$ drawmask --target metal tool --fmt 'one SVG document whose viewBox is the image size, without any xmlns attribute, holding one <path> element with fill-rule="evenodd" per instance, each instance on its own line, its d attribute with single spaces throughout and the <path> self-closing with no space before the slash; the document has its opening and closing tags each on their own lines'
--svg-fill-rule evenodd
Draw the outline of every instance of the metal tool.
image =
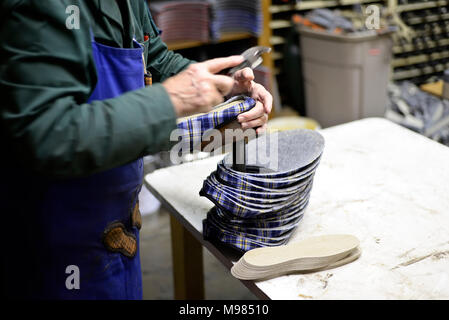
<svg viewBox="0 0 449 320">
<path fill-rule="evenodd" d="M 241 54 L 244 58 L 244 61 L 235 67 L 226 69 L 219 73 L 232 76 L 237 71 L 247 67 L 253 69 L 260 65 L 263 60 L 261 56 L 265 53 L 271 52 L 271 47 L 260 46 L 256 46 L 248 49 Z"/>
<path fill-rule="evenodd" d="M 233 158 L 232 169 L 233 169 L 240 172 L 246 172 L 246 147 L 248 139 L 244 138 L 243 140 L 239 141 L 234 141 L 233 144 Z"/>
<path fill-rule="evenodd" d="M 253 69 L 260 65 L 263 61 L 262 54 L 270 52 L 272 48 L 261 46 L 257 46 L 250 48 L 242 53 L 244 60 L 242 63 L 235 67 L 223 71 L 220 73 L 232 76 L 237 71 L 247 67 Z M 245 138 L 241 141 L 233 141 L 233 161 L 232 168 L 237 171 L 246 172 L 246 146 L 249 139 Z"/>
</svg>

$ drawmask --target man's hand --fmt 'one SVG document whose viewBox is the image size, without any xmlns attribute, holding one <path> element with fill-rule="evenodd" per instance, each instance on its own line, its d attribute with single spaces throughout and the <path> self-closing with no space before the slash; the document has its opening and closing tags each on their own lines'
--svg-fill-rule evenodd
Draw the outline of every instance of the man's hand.
<svg viewBox="0 0 449 320">
<path fill-rule="evenodd" d="M 271 94 L 261 85 L 254 82 L 254 74 L 251 68 L 245 68 L 234 73 L 234 85 L 231 91 L 230 95 L 235 95 L 241 93 L 247 94 L 256 100 L 256 106 L 250 110 L 239 115 L 238 119 L 243 129 L 252 128 L 257 128 L 256 131 L 259 135 L 265 131 L 267 126 L 268 116 L 272 109 L 273 99 Z"/>
<path fill-rule="evenodd" d="M 168 93 L 178 117 L 182 117 L 202 112 L 209 112 L 213 106 L 223 102 L 224 97 L 230 93 L 234 85 L 234 79 L 228 76 L 218 74 L 221 70 L 234 67 L 243 62 L 243 56 L 229 56 L 231 57 L 213 59 L 200 63 L 196 63 L 191 65 L 185 70 L 177 75 L 166 80 L 162 84 Z"/>
</svg>

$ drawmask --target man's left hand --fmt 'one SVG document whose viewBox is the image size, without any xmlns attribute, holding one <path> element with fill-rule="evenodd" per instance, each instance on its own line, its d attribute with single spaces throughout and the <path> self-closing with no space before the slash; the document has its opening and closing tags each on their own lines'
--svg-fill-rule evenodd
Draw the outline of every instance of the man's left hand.
<svg viewBox="0 0 449 320">
<path fill-rule="evenodd" d="M 256 102 L 256 106 L 250 110 L 238 116 L 238 120 L 242 127 L 242 129 L 253 128 L 257 128 L 256 131 L 258 135 L 265 131 L 267 126 L 268 116 L 272 109 L 273 99 L 272 95 L 261 85 L 255 82 L 254 81 L 254 74 L 252 69 L 247 67 L 236 72 L 233 77 L 235 82 L 230 95 L 246 94 L 253 98 Z"/>
</svg>

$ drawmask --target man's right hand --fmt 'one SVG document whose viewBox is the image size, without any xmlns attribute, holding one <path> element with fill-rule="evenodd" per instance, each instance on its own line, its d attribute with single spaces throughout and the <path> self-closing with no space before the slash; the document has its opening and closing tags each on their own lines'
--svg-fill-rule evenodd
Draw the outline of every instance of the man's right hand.
<svg viewBox="0 0 449 320">
<path fill-rule="evenodd" d="M 218 74 L 221 70 L 234 67 L 243 62 L 243 56 L 229 56 L 231 57 L 213 59 L 200 63 L 191 64 L 186 70 L 168 79 L 162 83 L 169 95 L 175 110 L 178 117 L 183 117 L 198 113 L 210 111 L 212 107 L 222 102 L 225 96 L 230 93 L 234 83 L 234 78 L 227 76 Z"/>
</svg>

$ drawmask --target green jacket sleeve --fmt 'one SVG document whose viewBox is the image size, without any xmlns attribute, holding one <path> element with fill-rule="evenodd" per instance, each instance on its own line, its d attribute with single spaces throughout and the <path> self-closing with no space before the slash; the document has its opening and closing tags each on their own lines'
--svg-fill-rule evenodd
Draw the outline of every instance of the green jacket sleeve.
<svg viewBox="0 0 449 320">
<path fill-rule="evenodd" d="M 65 27 L 66 17 L 65 8 L 77 1 L 56 1 L 44 6 L 40 0 L 30 1 L 3 1 L 1 5 L 0 56 L 0 82 L 2 97 L 0 108 L 1 134 L 2 144 L 8 146 L 8 156 L 35 172 L 56 177 L 69 177 L 82 176 L 119 166 L 145 155 L 169 148 L 169 135 L 176 126 L 176 116 L 168 95 L 162 85 L 158 84 L 130 92 L 113 99 L 86 103 L 95 86 L 96 77 L 91 48 L 88 22 L 81 18 L 81 28 L 69 30 Z M 164 51 L 158 39 L 153 40 L 160 45 L 158 49 L 150 50 L 150 56 L 159 60 L 151 67 L 163 78 L 182 68 L 174 59 L 182 59 Z M 84 10 L 80 1 L 80 11 Z"/>
</svg>

